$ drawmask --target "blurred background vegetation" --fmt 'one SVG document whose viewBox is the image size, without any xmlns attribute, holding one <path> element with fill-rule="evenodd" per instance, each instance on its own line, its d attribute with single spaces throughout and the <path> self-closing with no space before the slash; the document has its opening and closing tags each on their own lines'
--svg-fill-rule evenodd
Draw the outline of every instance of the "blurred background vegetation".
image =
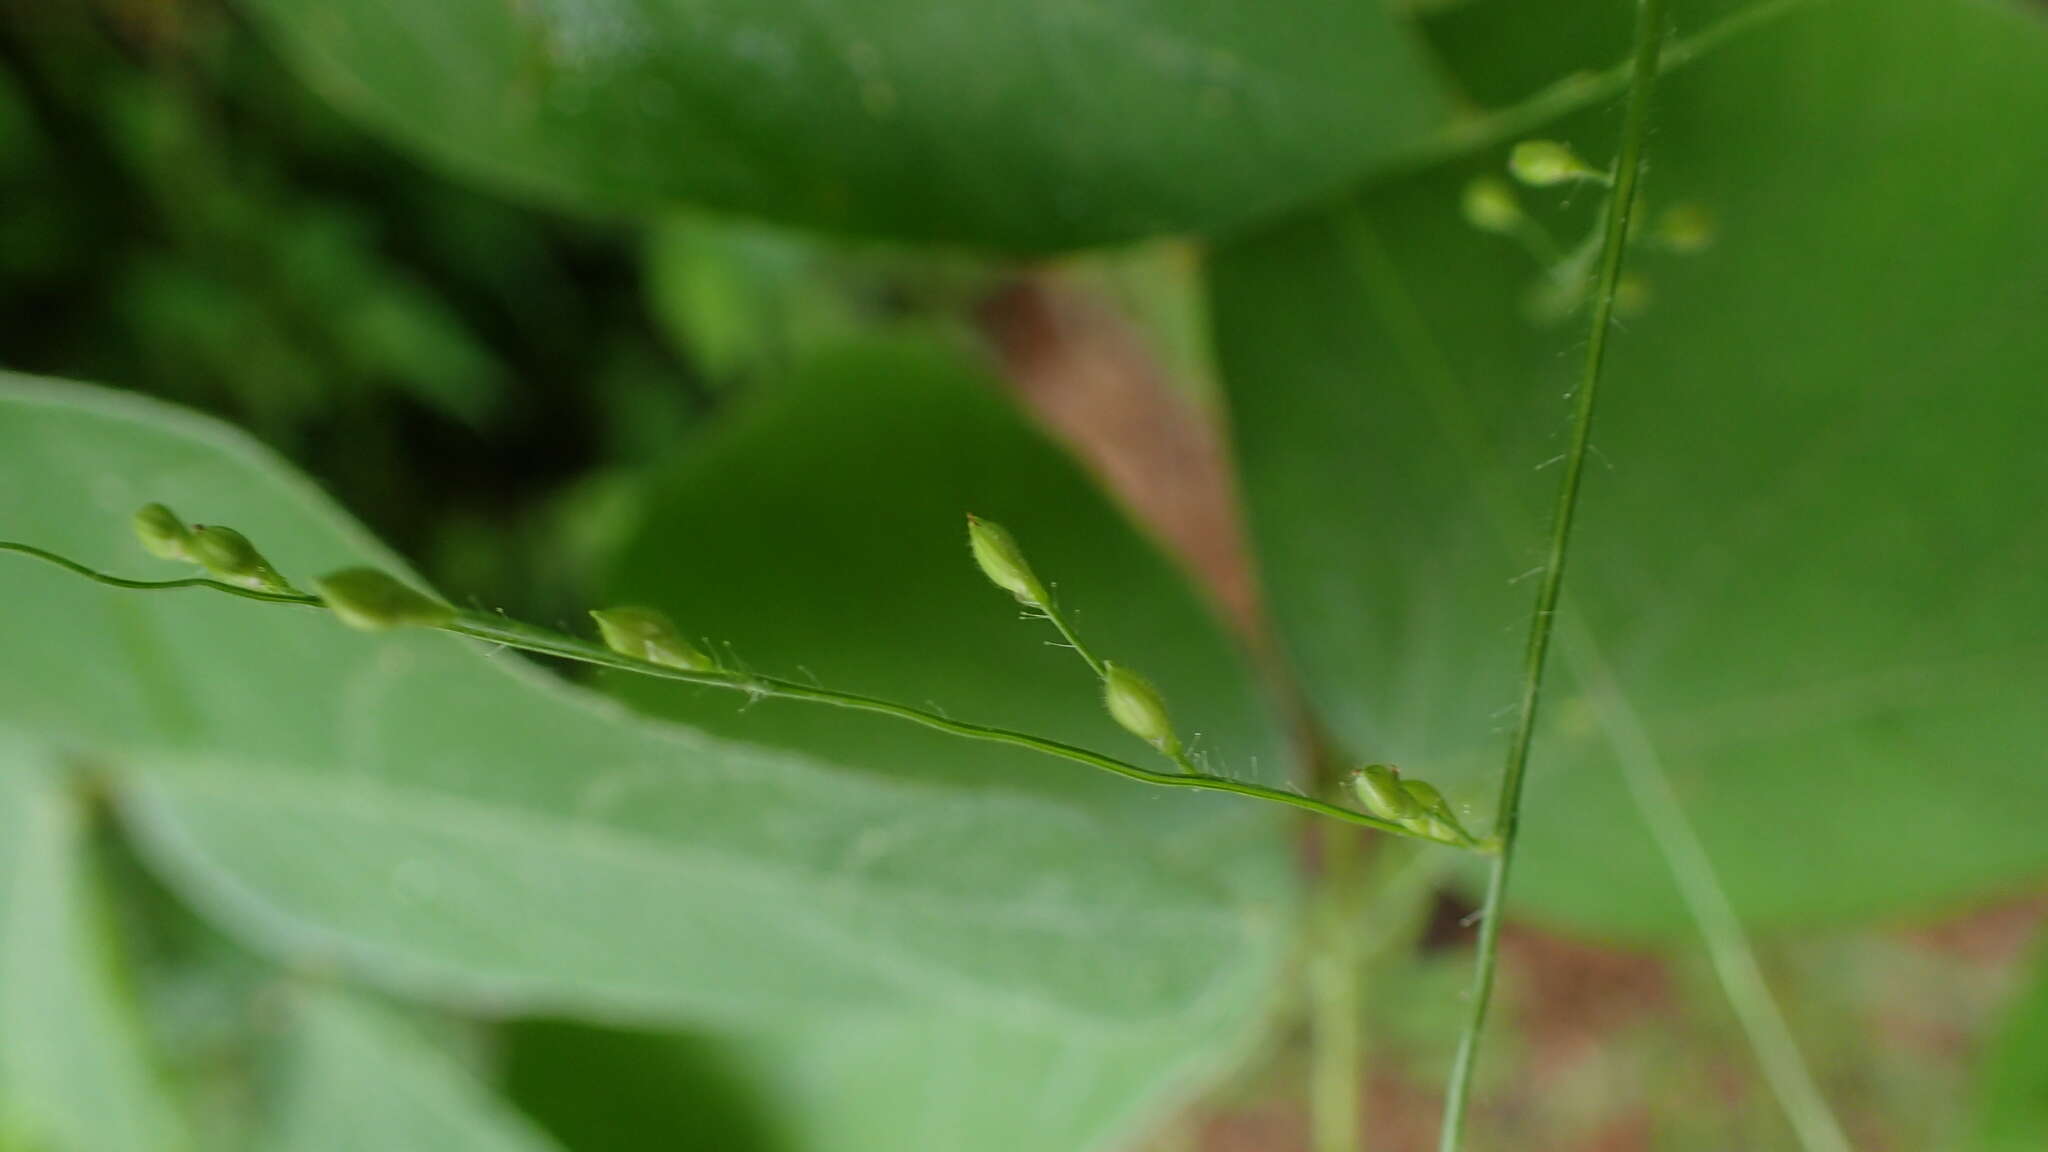
<svg viewBox="0 0 2048 1152">
<path fill-rule="evenodd" d="M 9 0 L 0 6 L 0 362 L 14 370 L 100 382 L 191 406 L 249 430 L 308 473 L 444 591 L 533 620 L 573 622 L 641 531 L 652 476 L 688 458 L 698 437 L 826 347 L 883 332 L 969 348 L 1192 568 L 1247 642 L 1270 650 L 1230 496 L 1194 250 L 1174 241 L 1031 263 L 832 239 L 680 208 L 634 219 L 553 209 L 426 164 L 340 115 L 289 71 L 246 14 L 222 0 Z M 1767 941 L 1767 972 L 1858 1149 L 2048 1149 L 2048 1125 L 2009 1119 L 2011 1143 L 1995 1143 L 1980 1110 L 2041 1115 L 2045 998 L 2025 962 L 2048 905 L 2036 883 L 1959 913 L 1871 927 L 1827 927 Z M 1790 1146 L 1711 972 L 1696 950 L 1637 948 L 1518 925 L 1510 939 L 1502 1030 L 1481 1083 L 1492 1148 L 1697 1152 Z M 712 1037 L 618 1030 L 571 1020 L 482 1021 L 420 1011 L 402 1026 L 423 1065 L 506 1096 L 542 1132 L 574 1151 L 788 1147 L 761 1074 Z M 197 918 L 141 866 L 96 810 L 95 855 L 115 881 L 117 929 L 137 951 L 140 1001 L 202 1148 L 368 1148 L 310 1128 L 283 1139 L 258 1135 L 276 1083 L 275 971 Z M 1404 900 L 1367 987 L 1372 1148 L 1429 1148 L 1467 967 L 1463 896 L 1430 878 Z M 1301 1035 L 1284 1027 L 1236 1076 L 1153 1127 L 1146 1146 L 1160 1151 L 1304 1148 Z M 386 1048 L 339 1014 L 300 1058 L 334 1078 Z M 1550 79 L 1548 60 L 1465 74 L 1470 97 L 1491 103 Z M 1454 5 L 1433 32 L 1455 56 L 1466 26 Z M 1583 49 L 1587 61 L 1616 59 L 1626 27 Z M 345 1132 L 353 1105 L 339 1095 L 323 1122 Z M 496 1148 L 469 1133 L 413 1146 Z M 6 1145 L 6 1152 L 97 1152 Z"/>
</svg>

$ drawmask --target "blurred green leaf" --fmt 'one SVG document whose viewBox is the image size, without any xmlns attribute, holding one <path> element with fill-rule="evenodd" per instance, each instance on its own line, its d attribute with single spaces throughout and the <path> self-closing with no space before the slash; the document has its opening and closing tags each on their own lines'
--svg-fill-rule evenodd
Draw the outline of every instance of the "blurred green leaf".
<svg viewBox="0 0 2048 1152">
<path fill-rule="evenodd" d="M 250 6 L 313 87 L 369 125 L 462 172 L 570 206 L 648 211 L 682 200 L 827 229 L 1006 248 L 1051 248 L 1238 222 L 1324 192 L 1427 132 L 1441 111 L 1434 79 L 1388 7 L 1340 0 L 1291 0 L 1259 7 L 1128 0 L 1083 5 L 991 0 L 965 6 L 928 0 L 872 0 L 849 7 L 762 0 L 504 3 L 499 0 L 452 0 L 425 8 L 382 0 L 256 0 Z"/>
<path fill-rule="evenodd" d="M 505 369 L 438 296 L 391 262 L 378 259 L 377 239 L 370 222 L 338 205 L 316 203 L 282 204 L 272 208 L 274 240 L 261 254 L 266 277 L 303 328 L 331 326 L 330 350 L 340 362 L 327 364 L 328 371 L 347 373 L 360 380 L 387 383 L 473 427 L 482 425 L 505 400 Z"/>
<path fill-rule="evenodd" d="M 518 1112 L 414 1032 L 397 1013 L 337 990 L 302 988 L 293 994 L 290 1006 L 289 1055 L 273 1130 L 258 1143 L 264 1152 L 548 1152 L 559 1147 Z"/>
<path fill-rule="evenodd" d="M 175 1152 L 192 1146 L 184 1124 L 145 1048 L 142 1025 L 126 985 L 125 957 L 109 929 L 89 850 L 85 807 L 44 754 L 15 735 L 0 733 L 0 1145 L 44 1152 Z"/>
<path fill-rule="evenodd" d="M 2048 944 L 2036 948 L 2036 957 L 1989 1054 L 1982 1077 L 1974 1142 L 1968 1146 L 1975 1152 L 2033 1152 L 2048 1145 Z"/>
<path fill-rule="evenodd" d="M 0 586 L 18 606 L 0 640 L 0 724 L 118 768 L 123 808 L 151 860 L 206 915 L 271 951 L 333 961 L 405 989 L 469 1004 L 572 1008 L 619 1018 L 774 1020 L 823 1004 L 906 997 L 1063 1028 L 1172 1019 L 1213 997 L 1238 998 L 1260 982 L 1277 915 L 1248 904 L 1239 880 L 1261 866 L 1214 854 L 1234 845 L 1204 836 L 1233 828 L 1270 847 L 1274 820 L 1231 801 L 1188 804 L 1051 764 L 928 751 L 899 765 L 891 732 L 822 753 L 746 744 L 636 718 L 514 660 L 439 634 L 364 637 L 308 610 L 260 606 L 208 593 L 120 594 L 20 557 L 7 557 Z M 122 572 L 171 574 L 128 541 L 128 512 L 150 498 L 247 532 L 285 573 L 302 580 L 352 561 L 398 565 L 285 467 L 224 427 L 163 406 L 76 385 L 8 376 L 0 389 L 0 521 L 9 533 Z M 781 741 L 793 718 L 736 718 L 730 697 L 720 704 L 728 727 Z M 966 566 L 952 518 L 939 536 L 902 545 L 936 550 L 945 569 Z M 1234 723 L 1257 715 L 1195 668 L 1219 693 L 1187 697 Z M 719 562 L 738 584 L 779 561 L 732 552 Z M 983 704 L 934 667 L 920 694 Z M 1172 591 L 1139 583 L 1126 589 L 1173 608 L 1175 628 L 1194 623 Z M 819 610 L 843 613 L 830 578 L 803 588 Z M 1159 652 L 1227 658 L 1199 633 Z M 1037 442 L 1014 461 L 1037 474 L 1058 466 Z M 1128 537 L 1070 544 L 1132 555 Z M 976 606 L 1005 624 L 1013 611 L 991 595 Z M 735 484 L 724 499 L 737 514 L 753 493 Z M 821 631 L 806 645 L 829 658 L 835 634 Z M 1070 471 L 1050 474 L 1057 491 L 1082 490 Z M 990 719 L 1033 719 L 1028 700 Z M 859 611 L 840 618 L 857 629 L 880 617 Z M 1123 531 L 1094 504 L 1089 523 Z"/>
<path fill-rule="evenodd" d="M 192 1135 L 192 1144 L 208 1152 L 249 1149 L 260 1123 L 265 1092 L 271 1085 L 271 1044 L 278 1022 L 279 994 L 290 977 L 200 919 L 147 871 L 127 843 L 109 835 L 100 842 L 98 854 L 115 907 L 114 918 L 135 975 L 137 997 L 149 1040 Z"/>
<path fill-rule="evenodd" d="M 1993 5 L 1894 0 L 1816 5 L 1660 84 L 1647 188 L 1651 216 L 1678 200 L 1699 201 L 1721 223 L 1714 247 L 1684 259 L 1645 244 L 1632 264 L 1649 285 L 1647 309 L 1624 320 L 1613 346 L 1566 593 L 1647 728 L 1738 908 L 1776 924 L 1833 922 L 1937 904 L 2022 882 L 2048 869 L 2040 750 L 2048 736 L 2048 545 L 2039 429 L 2047 419 L 2048 119 L 2015 111 L 2048 108 L 2048 29 L 2036 14 Z M 1498 153 L 1384 186 L 1334 214 L 1296 220 L 1225 248 L 1215 261 L 1214 308 L 1262 571 L 1287 645 L 1322 715 L 1353 752 L 1428 774 L 1468 808 L 1489 806 L 1517 687 L 1529 603 L 1583 332 L 1525 321 L 1522 301 L 1541 273 L 1517 247 L 1462 223 L 1458 199 L 1467 179 L 1502 163 Z M 1615 771 L 1595 712 L 1563 660 L 1546 697 L 1515 891 L 1521 911 L 1593 930 L 1639 934 L 1684 932 L 1682 907 Z M 1525 209 L 1565 238 L 1591 218 L 1597 195 L 1522 191 Z M 1591 157 L 1607 156 L 1613 115 L 1601 111 L 1549 130 Z"/>
<path fill-rule="evenodd" d="M 825 236 L 739 218 L 692 212 L 670 212 L 648 228 L 644 253 L 648 308 L 679 353 L 691 359 L 712 382 L 726 389 L 779 382 L 816 355 L 878 330 L 893 327 L 915 329 L 963 317 L 1000 285 L 1011 270 L 1005 263 L 963 253 L 940 253 L 898 245 Z"/>
<path fill-rule="evenodd" d="M 677 212 L 649 228 L 645 264 L 649 310 L 681 352 L 694 360 L 709 377 L 720 384 L 780 374 L 816 345 L 853 336 L 860 318 L 826 278 L 819 244 L 792 232 L 738 221 Z"/>
</svg>

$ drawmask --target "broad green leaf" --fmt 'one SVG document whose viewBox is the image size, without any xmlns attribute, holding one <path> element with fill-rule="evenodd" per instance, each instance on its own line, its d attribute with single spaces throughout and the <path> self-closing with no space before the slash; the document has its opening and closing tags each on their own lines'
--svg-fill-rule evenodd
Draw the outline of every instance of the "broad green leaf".
<svg viewBox="0 0 2048 1152">
<path fill-rule="evenodd" d="M 191 1146 L 184 1124 L 145 1048 L 142 1024 L 126 987 L 119 944 L 111 933 L 96 883 L 84 807 L 44 752 L 11 734 L 0 734 L 0 1145 L 46 1152 L 178 1152 Z"/>
<path fill-rule="evenodd" d="M 2037 947 L 2035 960 L 1988 1055 L 1984 1066 L 1972 1152 L 2030 1152 L 2048 1145 L 2048 947 Z"/>
<path fill-rule="evenodd" d="M 1248 905 L 1240 885 L 1260 864 L 1213 853 L 1235 845 L 1199 837 L 1236 825 L 1249 845 L 1277 826 L 1231 798 L 1163 797 L 1055 763 L 959 755 L 949 774 L 890 763 L 891 736 L 821 754 L 755 745 L 642 719 L 505 656 L 438 633 L 362 636 L 311 610 L 259 605 L 210 593 L 118 593 L 14 555 L 0 573 L 10 613 L 0 640 L 0 724 L 117 768 L 124 809 L 152 860 L 206 915 L 267 950 L 333 962 L 420 994 L 494 1007 L 547 1006 L 628 1018 L 767 1020 L 821 1005 L 905 996 L 1067 1028 L 1173 1018 L 1213 996 L 1235 996 L 1267 947 L 1279 910 Z M 75 385 L 13 377 L 0 384 L 0 521 L 6 532 L 114 570 L 175 575 L 128 540 L 128 511 L 148 499 L 246 531 L 284 572 L 301 580 L 348 563 L 391 559 L 282 464 L 222 427 L 158 405 Z M 800 724 L 763 709 L 752 723 L 725 700 L 727 725 L 763 738 Z M 935 677 L 921 691 L 950 699 L 956 685 Z M 718 558 L 734 574 L 751 562 L 737 552 Z M 1157 812 L 1157 835 L 1131 814 Z M 1028 706 L 990 719 L 1033 719 Z M 830 582 L 809 589 L 830 604 Z"/>
<path fill-rule="evenodd" d="M 135 977 L 138 1004 L 151 1048 L 157 1056 L 191 1134 L 190 1144 L 203 1151 L 251 1149 L 273 1081 L 271 1058 L 284 979 L 279 969 L 205 922 L 154 877 L 126 843 L 110 836 L 99 854 L 116 907 L 114 913 Z"/>
<path fill-rule="evenodd" d="M 516 1110 L 419 1035 L 393 1012 L 338 991 L 303 989 L 292 994 L 289 1010 L 289 1051 L 272 1129 L 259 1143 L 264 1152 L 549 1152 L 559 1147 Z"/>
<path fill-rule="evenodd" d="M 1568 633 L 1588 629 L 1672 777 L 1737 907 L 1756 920 L 1780 924 L 1838 921 L 1939 904 L 2022 882 L 2048 870 L 2041 749 L 2048 734 L 2048 542 L 2039 429 L 2048 418 L 2048 116 L 2048 29 L 2036 14 L 1985 4 L 1897 0 L 1815 5 L 1660 84 L 1649 156 L 1649 218 L 1681 199 L 1701 202 L 1721 223 L 1714 247 L 1687 259 L 1642 246 L 1633 262 L 1652 290 L 1646 311 L 1623 319 L 1614 339 L 1567 583 Z M 1353 751 L 1425 773 L 1482 816 L 1490 809 L 1518 685 L 1526 619 L 1583 339 L 1581 316 L 1548 327 L 1525 318 L 1535 267 L 1513 244 L 1464 225 L 1458 200 L 1466 179 L 1502 164 L 1498 152 L 1378 188 L 1343 210 L 1287 223 L 1224 249 L 1215 263 L 1214 308 L 1262 571 L 1286 643 L 1323 717 Z M 1680 932 L 1686 917 L 1615 770 L 1599 718 L 1561 657 L 1546 698 L 1514 891 L 1523 912 L 1602 932 Z M 1525 208 L 1569 240 L 1592 220 L 1597 194 L 1521 192 Z M 1604 159 L 1615 113 L 1605 109 L 1549 131 Z"/>
<path fill-rule="evenodd" d="M 1427 132 L 1442 109 L 1434 78 L 1389 5 L 1338 0 L 1046 3 L 1029 0 L 873 0 L 842 6 L 783 0 L 449 0 L 426 6 L 382 0 L 254 0 L 247 5 L 310 84 L 360 121 L 463 173 L 570 206 L 642 212 L 681 201 L 828 229 L 1003 248 L 1041 249 L 1232 224 L 1326 191 Z"/>
<path fill-rule="evenodd" d="M 964 513 L 971 511 L 1009 526 L 1097 653 L 1150 673 L 1215 770 L 1283 780 L 1286 766 L 1272 718 L 1256 704 L 1235 653 L 1153 548 L 1133 537 L 1077 471 L 1030 429 L 989 382 L 948 356 L 908 343 L 879 343 L 825 358 L 693 449 L 649 494 L 643 539 L 626 553 L 615 583 L 621 600 L 656 604 L 742 662 L 770 670 L 797 668 L 833 685 L 900 699 L 934 701 L 953 715 L 998 717 L 1029 730 L 1142 760 L 1153 752 L 1107 719 L 1095 678 L 1044 622 L 1021 618 L 1015 601 L 989 584 L 967 555 Z M 732 1039 L 737 1056 L 759 1072 L 799 1148 L 846 1152 L 909 1146 L 1060 1151 L 1105 1146 L 1233 1050 L 1262 1005 L 1276 966 L 1266 947 L 1238 947 L 1233 983 L 1183 1012 L 1111 1030 L 1031 1027 L 963 1016 L 935 1000 L 886 1011 L 828 1014 Z M 624 678 L 615 687 L 637 705 L 722 733 L 746 733 L 805 754 L 845 758 L 902 777 L 984 788 L 991 782 L 1085 802 L 1109 820 L 1119 843 L 1150 848 L 1249 901 L 1245 913 L 1268 921 L 1287 899 L 1286 821 L 1257 805 L 1221 804 L 1127 786 L 1101 773 L 861 718 L 764 701 L 744 711 L 711 694 L 663 692 Z M 1020 852 L 1004 856 L 1048 890 L 1096 882 L 1064 860 Z M 1172 959 L 1154 952 L 1102 949 L 1101 962 L 1114 970 L 1158 971 Z M 985 852 L 1022 833 L 991 829 Z"/>
<path fill-rule="evenodd" d="M 705 217 L 694 213 L 673 213 L 649 228 L 644 266 L 649 311 L 677 348 L 719 387 L 779 377 L 808 344 L 846 338 L 858 329 L 858 318 L 825 273 L 819 245 L 786 230 Z"/>
<path fill-rule="evenodd" d="M 643 271 L 649 312 L 680 354 L 688 358 L 715 386 L 771 385 L 786 378 L 810 358 L 875 330 L 896 326 L 913 329 L 935 317 L 951 320 L 983 301 L 1008 271 L 1001 263 L 967 254 L 945 254 L 891 244 L 850 240 L 722 216 L 684 211 L 668 213 L 647 228 Z"/>
</svg>

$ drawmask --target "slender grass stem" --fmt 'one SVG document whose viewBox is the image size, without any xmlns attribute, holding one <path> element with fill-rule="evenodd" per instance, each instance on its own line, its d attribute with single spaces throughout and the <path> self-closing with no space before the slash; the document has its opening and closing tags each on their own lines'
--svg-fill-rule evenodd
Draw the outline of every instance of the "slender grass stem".
<svg viewBox="0 0 2048 1152">
<path fill-rule="evenodd" d="M 1363 864 L 1358 836 L 1333 824 L 1318 824 L 1320 858 L 1306 978 L 1311 1014 L 1309 1022 L 1310 1072 L 1309 1097 L 1312 1152 L 1358 1152 L 1362 1070 L 1360 1025 L 1362 968 L 1359 944 L 1359 881 Z"/>
<path fill-rule="evenodd" d="M 1440 1152 L 1456 1152 L 1462 1139 L 1478 1052 L 1494 988 L 1505 899 L 1518 835 L 1522 795 L 1555 617 L 1562 592 L 1565 564 L 1586 458 L 1647 133 L 1649 108 L 1664 39 L 1667 0 L 1638 0 L 1632 69 L 1615 170 L 1615 188 L 1607 210 L 1586 355 L 1575 400 L 1570 443 L 1553 510 L 1548 550 L 1530 624 L 1517 722 L 1507 755 L 1495 821 L 1494 840 L 1499 849 L 1490 868 L 1484 900 L 1467 1023 L 1462 1033 L 1447 1089 L 1439 1143 Z"/>
<path fill-rule="evenodd" d="M 1676 884 L 1704 940 L 1715 975 L 1756 1056 L 1765 1078 L 1805 1152 L 1851 1152 L 1851 1145 L 1818 1086 L 1765 979 L 1744 928 L 1674 787 L 1643 721 L 1622 691 L 1601 649 L 1588 628 L 1576 622 L 1566 627 L 1566 651 L 1602 716 L 1602 727 L 1636 804 L 1666 856 Z"/>
<path fill-rule="evenodd" d="M 1073 649 L 1099 680 L 1107 676 L 1107 666 L 1083 643 L 1063 612 L 1056 603 L 1046 603 L 1041 609 L 1044 616 L 1053 625 L 1067 645 Z"/>
<path fill-rule="evenodd" d="M 14 552 L 42 560 L 104 585 L 131 590 L 171 590 L 187 588 L 204 588 L 258 601 L 324 608 L 324 602 L 317 596 L 296 592 L 276 593 L 250 589 L 207 578 L 195 577 L 161 581 L 142 581 L 123 578 L 99 571 L 62 555 L 24 543 L 0 540 L 0 551 Z"/>
<path fill-rule="evenodd" d="M 1629 59 L 1599 70 L 1571 74 L 1506 107 L 1457 121 L 1393 162 L 1392 171 L 1411 171 L 1522 137 L 1563 116 L 1624 93 L 1633 81 L 1634 55 Z M 1725 44 L 1771 24 L 1789 13 L 1824 0 L 1760 0 L 1727 14 L 1689 36 L 1672 39 L 1661 51 L 1660 69 L 1671 70 L 1694 62 Z"/>
<path fill-rule="evenodd" d="M 1464 848 L 1471 846 L 1420 834 L 1396 824 L 1328 802 L 1240 780 L 1192 771 L 1192 764 L 1182 771 L 1153 770 L 1067 743 L 1012 730 L 960 720 L 896 702 L 775 677 L 727 671 L 692 672 L 631 658 L 579 637 L 488 614 L 464 612 L 440 630 L 513 649 L 646 676 L 739 692 L 755 697 L 796 700 L 888 716 L 964 738 L 1011 746 L 1079 763 L 1147 784 L 1229 793 L 1287 806 L 1328 818 L 1414 839 Z M 322 598 L 304 593 L 264 593 L 201 577 L 147 582 L 110 575 L 50 551 L 19 542 L 0 540 L 0 552 L 12 552 L 48 562 L 99 584 L 127 590 L 150 591 L 205 589 L 263 602 L 325 608 Z"/>
<path fill-rule="evenodd" d="M 1638 810 L 1671 873 L 1712 958 L 1714 971 L 1755 1055 L 1760 1070 L 1806 1152 L 1847 1152 L 1845 1139 L 1760 971 L 1754 952 L 1652 744 L 1630 701 L 1606 668 L 1598 645 L 1583 623 L 1574 628 L 1567 595 L 1561 607 L 1567 629 L 1565 654 L 1585 685 L 1593 685 L 1615 754 Z M 1474 484 L 1474 493 L 1509 552 L 1523 547 L 1512 502 L 1497 482 L 1480 480 L 1492 465 L 1477 427 L 1474 406 L 1377 235 L 1364 220 L 1346 216 L 1345 241 L 1356 258 L 1381 322 L 1387 325 L 1412 376 L 1425 382 L 1436 420 Z"/>
</svg>

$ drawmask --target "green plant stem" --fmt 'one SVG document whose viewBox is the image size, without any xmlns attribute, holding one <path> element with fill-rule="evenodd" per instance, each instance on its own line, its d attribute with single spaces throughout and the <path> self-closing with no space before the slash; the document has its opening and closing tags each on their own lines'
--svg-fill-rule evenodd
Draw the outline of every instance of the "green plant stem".
<svg viewBox="0 0 2048 1152">
<path fill-rule="evenodd" d="M 1388 173 L 1418 170 L 1451 158 L 1492 147 L 1526 135 L 1563 116 L 1620 95 L 1631 87 L 1636 57 L 1596 71 L 1572 73 L 1512 105 L 1453 123 L 1392 163 Z M 1669 70 L 1694 62 L 1728 42 L 1766 26 L 1792 12 L 1822 0 L 1759 0 L 1724 16 L 1690 36 L 1672 39 L 1661 51 L 1660 69 Z"/>
<path fill-rule="evenodd" d="M 1309 1002 L 1310 1081 L 1309 1086 L 1311 1145 L 1314 1152 L 1358 1152 L 1361 1123 L 1360 1090 L 1362 1075 L 1360 1020 L 1361 1013 L 1359 932 L 1356 920 L 1362 862 L 1358 838 L 1347 828 L 1320 823 L 1316 826 L 1320 859 L 1315 888 L 1315 914 L 1305 972 Z"/>
<path fill-rule="evenodd" d="M 1368 844 L 1347 828 L 1325 822 L 1313 824 L 1323 853 L 1315 884 L 1316 915 L 1304 965 L 1310 1051 L 1309 1100 L 1313 1152 L 1356 1152 L 1370 1127 L 1364 1105 L 1368 1046 L 1363 1009 L 1378 970 L 1388 957 L 1411 957 L 1423 932 L 1442 871 L 1442 858 L 1397 841 Z"/>
<path fill-rule="evenodd" d="M 1063 613 L 1054 602 L 1040 607 L 1040 612 L 1057 630 L 1066 644 L 1073 649 L 1099 680 L 1106 678 L 1107 670 L 1105 663 L 1097 658 L 1081 640 Z"/>
<path fill-rule="evenodd" d="M 1770 1086 L 1805 1152 L 1852 1152 L 1850 1144 L 1817 1085 L 1767 984 L 1741 921 L 1720 882 L 1641 718 L 1623 693 L 1591 630 L 1575 620 L 1565 628 L 1566 651 L 1601 715 L 1603 729 L 1638 808 L 1662 848 L 1680 892 L 1704 940 L 1714 972 Z"/>
<path fill-rule="evenodd" d="M 187 588 L 205 588 L 259 601 L 317 607 L 325 607 L 319 597 L 297 592 L 275 593 L 245 588 L 208 578 L 196 577 L 162 581 L 142 581 L 123 578 L 104 573 L 59 554 L 27 544 L 10 541 L 0 541 L 0 550 L 30 556 L 63 568 L 75 574 L 105 585 L 132 590 L 167 590 Z"/>
<path fill-rule="evenodd" d="M 968 722 L 891 701 L 780 678 L 724 671 L 693 672 L 626 657 L 592 641 L 514 620 L 475 612 L 463 612 L 440 630 L 510 648 L 646 676 L 740 692 L 754 697 L 797 700 L 889 716 L 960 737 L 1021 748 L 1075 762 L 1149 784 L 1229 793 L 1283 805 L 1344 822 L 1410 838 L 1457 847 L 1472 847 L 1455 841 L 1422 835 L 1389 821 L 1302 795 L 1238 780 L 1196 772 L 1152 770 L 1073 745 L 1012 730 Z M 114 576 L 47 550 L 19 542 L 0 540 L 0 550 L 37 558 L 103 585 L 129 590 L 160 591 L 201 588 L 263 602 L 322 608 L 326 602 L 312 594 L 260 592 L 206 578 L 142 581 Z"/>
<path fill-rule="evenodd" d="M 1754 952 L 1639 718 L 1606 665 L 1590 630 L 1574 620 L 1568 595 L 1561 601 L 1567 656 L 1599 706 L 1631 796 L 1670 871 L 1712 959 L 1714 971 L 1751 1046 L 1764 1077 L 1807 1152 L 1847 1152 L 1840 1130 L 1761 974 Z M 1490 466 L 1468 398 L 1377 236 L 1365 222 L 1347 217 L 1347 237 L 1385 324 L 1393 331 L 1411 373 L 1426 382 L 1439 424 L 1470 475 L 1479 476 Z M 1511 502 L 1497 484 L 1479 484 L 1474 489 L 1506 548 L 1518 548 Z"/>
<path fill-rule="evenodd" d="M 1666 0 L 1638 0 L 1632 69 L 1615 170 L 1615 189 L 1608 206 L 1585 361 L 1575 400 L 1570 443 L 1553 510 L 1548 553 L 1530 624 L 1517 722 L 1507 755 L 1495 821 L 1494 840 L 1499 850 L 1490 868 L 1482 912 L 1468 1016 L 1448 1083 L 1439 1152 L 1456 1152 L 1461 1143 L 1476 1061 L 1495 981 L 1505 900 L 1518 834 L 1522 794 L 1553 627 L 1562 589 L 1568 546 L 1594 420 L 1598 392 L 1647 133 L 1649 109 L 1665 32 Z"/>
</svg>

